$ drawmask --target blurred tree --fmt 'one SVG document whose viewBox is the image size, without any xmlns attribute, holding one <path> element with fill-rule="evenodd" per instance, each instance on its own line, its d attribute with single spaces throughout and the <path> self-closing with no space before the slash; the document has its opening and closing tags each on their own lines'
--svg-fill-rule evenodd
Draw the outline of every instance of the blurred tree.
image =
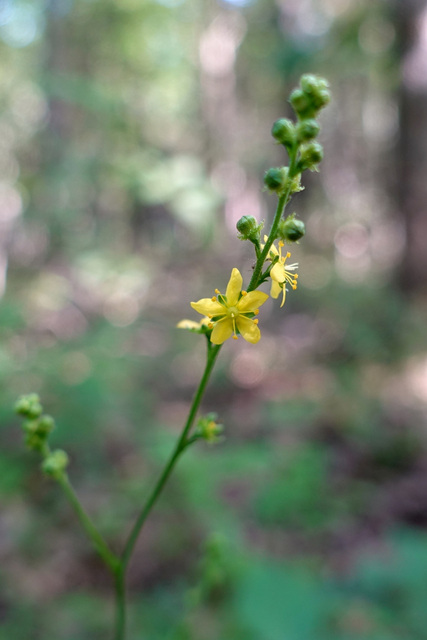
<svg viewBox="0 0 427 640">
<path fill-rule="evenodd" d="M 426 244 L 427 234 L 427 95 L 427 2 L 423 0 L 396 0 L 394 10 L 394 20 L 397 37 L 400 66 L 399 99 L 400 112 L 399 143 L 396 156 L 397 172 L 396 188 L 398 203 L 403 213 L 407 239 L 404 259 L 402 263 L 402 278 L 405 288 L 426 290 L 427 256 Z"/>
</svg>

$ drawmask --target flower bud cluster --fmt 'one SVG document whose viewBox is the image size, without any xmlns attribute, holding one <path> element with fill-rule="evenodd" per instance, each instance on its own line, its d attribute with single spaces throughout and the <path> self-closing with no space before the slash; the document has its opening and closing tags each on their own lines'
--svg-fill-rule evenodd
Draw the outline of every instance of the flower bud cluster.
<svg viewBox="0 0 427 640">
<path fill-rule="evenodd" d="M 64 473 L 68 463 L 68 455 L 62 450 L 51 451 L 48 445 L 48 437 L 55 427 L 55 421 L 51 416 L 43 413 L 43 408 L 38 395 L 33 393 L 26 395 L 20 397 L 15 405 L 15 411 L 25 419 L 22 425 L 25 438 L 25 443 L 28 449 L 40 452 L 43 457 L 42 469 L 47 475 L 58 478 Z"/>
<path fill-rule="evenodd" d="M 320 129 L 316 118 L 320 110 L 330 102 L 330 95 L 327 81 L 311 74 L 305 74 L 301 79 L 299 87 L 293 91 L 290 97 L 290 102 L 297 117 L 297 122 L 284 118 L 277 120 L 272 126 L 272 135 L 278 143 L 285 147 L 291 159 L 291 167 L 270 168 L 265 175 L 264 182 L 268 190 L 275 192 L 279 195 L 286 193 L 290 195 L 301 189 L 299 183 L 301 173 L 308 169 L 313 171 L 317 170 L 317 166 L 323 158 L 323 150 L 321 145 L 315 141 Z"/>
</svg>

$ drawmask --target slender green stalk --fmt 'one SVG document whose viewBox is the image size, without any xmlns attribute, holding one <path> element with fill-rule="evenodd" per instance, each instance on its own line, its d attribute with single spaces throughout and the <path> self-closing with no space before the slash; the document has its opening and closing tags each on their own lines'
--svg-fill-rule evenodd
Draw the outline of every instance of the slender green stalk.
<svg viewBox="0 0 427 640">
<path fill-rule="evenodd" d="M 289 196 L 289 191 L 280 197 L 278 203 L 273 223 L 268 238 L 258 259 L 249 285 L 247 288 L 248 292 L 257 288 L 260 278 L 263 264 L 267 258 L 270 248 L 274 241 L 279 223 Z"/>
<path fill-rule="evenodd" d="M 262 278 L 262 268 L 268 256 L 270 248 L 277 236 L 277 230 L 285 208 L 290 199 L 292 184 L 290 179 L 288 188 L 283 195 L 279 197 L 278 203 L 272 225 L 266 242 L 261 253 L 257 255 L 257 260 L 251 280 L 247 290 L 248 292 L 256 289 L 259 285 Z M 289 174 L 289 178 L 294 177 L 296 162 L 296 149 L 294 149 L 290 156 Z"/>
<path fill-rule="evenodd" d="M 148 498 L 138 517 L 125 545 L 121 558 L 123 567 L 126 568 L 130 559 L 140 532 L 150 512 L 161 492 L 178 459 L 185 448 L 187 444 L 187 436 L 193 424 L 213 368 L 222 345 L 212 345 L 208 342 L 208 349 L 206 366 L 198 388 L 193 398 L 188 417 L 178 441 L 152 492 Z"/>
<path fill-rule="evenodd" d="M 125 576 L 125 571 L 121 562 L 114 575 L 116 603 L 116 614 L 115 625 L 114 640 L 124 640 L 126 627 L 126 599 Z"/>
<path fill-rule="evenodd" d="M 75 511 L 85 532 L 93 543 L 98 553 L 108 568 L 115 574 L 120 565 L 120 560 L 109 548 L 101 534 L 100 534 L 83 508 L 69 481 L 68 476 L 64 473 L 59 476 L 57 480 L 64 491 L 68 499 Z"/>
</svg>

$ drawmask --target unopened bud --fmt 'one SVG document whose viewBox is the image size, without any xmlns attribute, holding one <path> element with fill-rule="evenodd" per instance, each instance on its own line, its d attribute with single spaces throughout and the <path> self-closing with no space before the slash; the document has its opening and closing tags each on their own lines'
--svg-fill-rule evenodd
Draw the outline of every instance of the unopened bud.
<svg viewBox="0 0 427 640">
<path fill-rule="evenodd" d="M 301 77 L 301 88 L 311 99 L 313 107 L 318 111 L 327 105 L 330 101 L 329 83 L 323 78 L 309 74 L 308 74 Z"/>
<path fill-rule="evenodd" d="M 43 408 L 40 402 L 40 398 L 37 394 L 33 393 L 33 394 L 24 395 L 19 398 L 15 405 L 15 411 L 20 415 L 30 418 L 37 418 L 42 414 Z"/>
<path fill-rule="evenodd" d="M 299 142 L 303 142 L 311 140 L 315 138 L 319 132 L 320 127 L 316 120 L 312 119 L 307 119 L 299 122 L 297 128 L 297 137 Z"/>
<path fill-rule="evenodd" d="M 41 435 L 36 431 L 27 430 L 24 441 L 26 446 L 28 449 L 41 452 L 46 445 L 46 440 L 45 436 Z"/>
<path fill-rule="evenodd" d="M 247 215 L 241 217 L 238 221 L 236 225 L 237 230 L 239 231 L 238 238 L 242 240 L 249 240 L 255 244 L 259 243 L 260 239 L 260 232 L 263 226 L 263 223 L 258 224 L 257 220 L 252 216 L 245 216 Z"/>
<path fill-rule="evenodd" d="M 310 95 L 314 95 L 320 91 L 328 90 L 329 84 L 327 80 L 319 76 L 311 74 L 304 74 L 300 80 L 301 89 L 306 93 Z"/>
<path fill-rule="evenodd" d="M 288 149 L 293 147 L 296 141 L 296 135 L 295 126 L 291 120 L 282 118 L 276 121 L 273 125 L 271 133 L 278 143 L 282 144 Z"/>
<path fill-rule="evenodd" d="M 45 414 L 39 418 L 38 423 L 37 431 L 39 434 L 47 436 L 53 430 L 55 426 L 55 422 L 53 418 L 53 417 L 50 416 Z"/>
<path fill-rule="evenodd" d="M 305 92 L 300 89 L 295 89 L 290 96 L 290 102 L 295 112 L 300 119 L 313 117 L 316 114 L 316 110 L 313 105 L 311 99 Z"/>
<path fill-rule="evenodd" d="M 290 101 L 293 108 L 301 120 L 314 117 L 319 111 L 329 103 L 330 99 L 330 95 L 328 82 L 323 78 L 311 74 L 307 74 L 301 77 L 300 88 L 294 90 L 290 97 Z"/>
<path fill-rule="evenodd" d="M 301 150 L 300 158 L 297 165 L 299 171 L 303 171 L 307 169 L 316 170 L 316 166 L 323 158 L 323 149 L 321 145 L 317 143 L 313 142 L 303 147 Z"/>
<path fill-rule="evenodd" d="M 270 191 L 279 192 L 285 187 L 287 178 L 287 173 L 284 172 L 284 167 L 279 168 L 270 168 L 266 173 L 264 177 L 264 184 Z"/>
<path fill-rule="evenodd" d="M 302 190 L 300 183 L 300 176 L 298 173 L 293 177 L 289 177 L 289 167 L 282 167 L 280 168 L 272 168 L 268 170 L 264 178 L 264 182 L 266 186 L 270 191 L 278 193 L 280 195 L 284 194 L 288 189 L 290 193 L 295 193 Z"/>
<path fill-rule="evenodd" d="M 302 238 L 305 234 L 305 226 L 304 222 L 295 218 L 295 214 L 292 214 L 285 219 L 280 222 L 278 230 L 278 235 L 280 239 L 288 243 L 296 242 Z"/>
<path fill-rule="evenodd" d="M 42 469 L 45 474 L 57 479 L 61 477 L 64 473 L 68 465 L 69 459 L 67 454 L 65 451 L 58 449 L 49 454 L 43 462 L 42 465 Z"/>
</svg>

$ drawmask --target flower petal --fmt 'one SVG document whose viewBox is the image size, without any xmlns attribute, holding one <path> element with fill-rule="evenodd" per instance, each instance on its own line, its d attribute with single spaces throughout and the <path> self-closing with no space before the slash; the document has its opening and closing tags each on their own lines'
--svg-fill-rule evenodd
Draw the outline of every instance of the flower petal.
<svg viewBox="0 0 427 640">
<path fill-rule="evenodd" d="M 226 318 L 216 322 L 210 338 L 212 343 L 217 344 L 222 344 L 226 340 L 232 336 L 233 332 L 233 326 L 232 322 L 230 318 Z"/>
<path fill-rule="evenodd" d="M 284 284 L 282 288 L 283 294 L 282 302 L 280 306 L 280 307 L 284 307 L 283 306 L 285 302 L 287 289 L 285 285 Z"/>
<path fill-rule="evenodd" d="M 225 309 L 218 301 L 214 301 L 210 298 L 205 298 L 195 302 L 191 302 L 191 307 L 199 313 L 206 316 L 210 316 L 221 315 L 225 313 Z"/>
<path fill-rule="evenodd" d="M 240 313 L 252 312 L 259 308 L 269 297 L 266 293 L 258 291 L 253 291 L 248 293 L 239 300 L 237 307 Z"/>
<path fill-rule="evenodd" d="M 282 288 L 279 284 L 279 283 L 273 280 L 272 279 L 271 285 L 270 296 L 275 299 L 278 298 L 282 290 Z"/>
<path fill-rule="evenodd" d="M 278 262 L 272 267 L 272 268 L 270 272 L 270 277 L 275 281 L 279 283 L 281 283 L 285 281 L 286 280 L 285 269 L 282 263 Z"/>
<path fill-rule="evenodd" d="M 254 344 L 258 342 L 261 336 L 261 334 L 257 324 L 252 320 L 243 316 L 239 316 L 236 320 L 236 324 L 239 331 L 243 338 L 248 342 Z"/>
<path fill-rule="evenodd" d="M 233 268 L 229 282 L 227 286 L 226 292 L 227 302 L 227 306 L 235 306 L 237 303 L 239 295 L 242 289 L 243 280 L 241 274 L 237 268 Z"/>
</svg>

